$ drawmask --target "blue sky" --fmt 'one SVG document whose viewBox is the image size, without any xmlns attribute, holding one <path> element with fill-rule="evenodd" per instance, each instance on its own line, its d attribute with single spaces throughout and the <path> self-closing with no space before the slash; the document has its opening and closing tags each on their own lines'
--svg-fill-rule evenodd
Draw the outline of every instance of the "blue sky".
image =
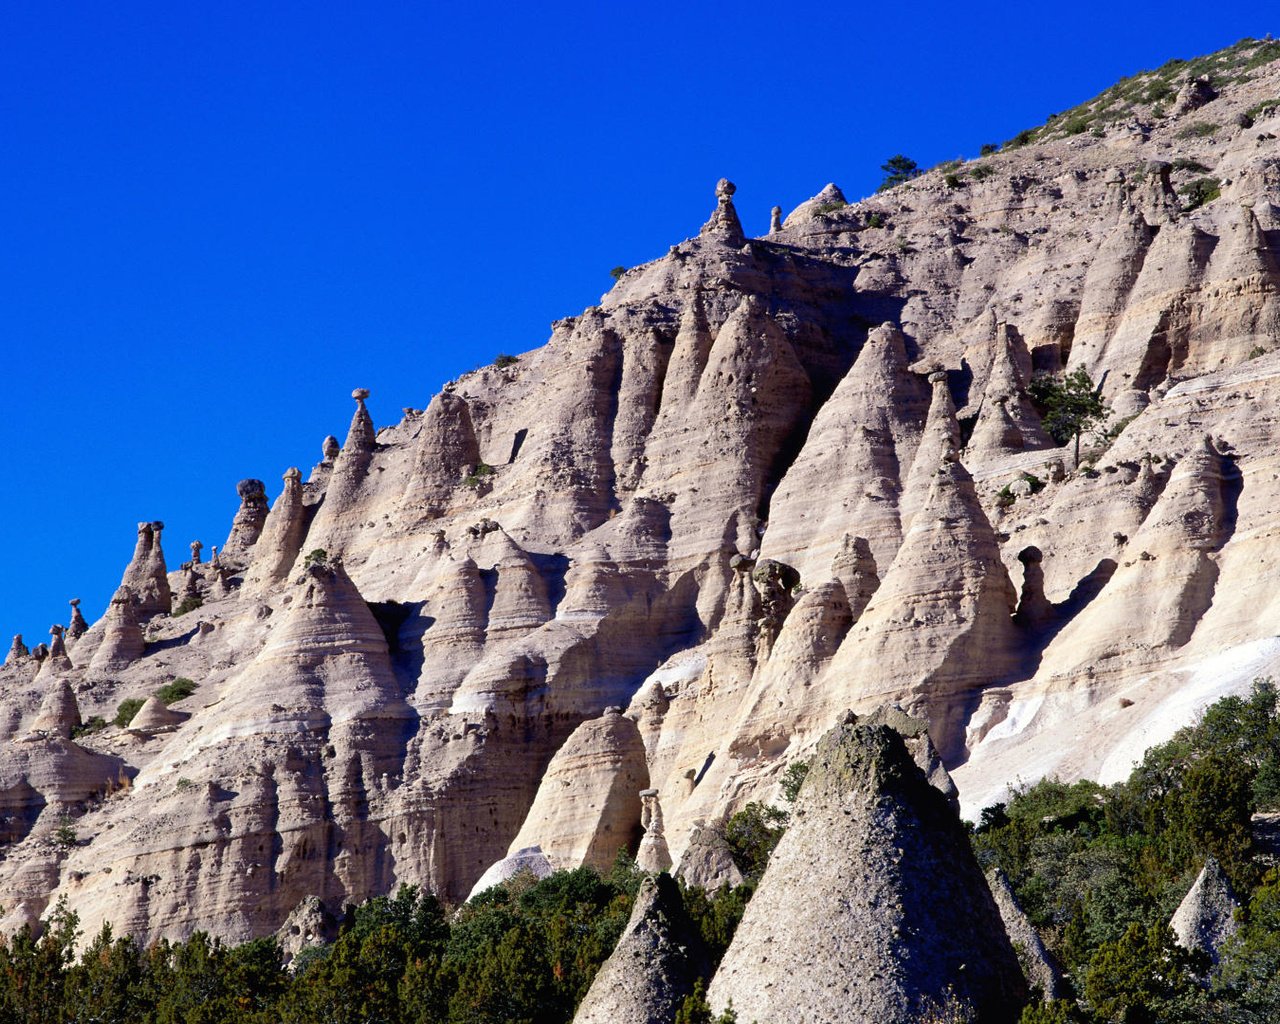
<svg viewBox="0 0 1280 1024">
<path fill-rule="evenodd" d="M 235 481 L 260 476 L 274 498 L 287 466 L 311 467 L 326 433 L 345 434 L 353 386 L 371 387 L 370 408 L 379 426 L 399 418 L 402 406 L 423 407 L 444 381 L 504 353 L 544 343 L 550 321 L 593 304 L 610 285 L 608 268 L 649 260 L 696 231 L 714 205 L 714 180 L 732 177 L 746 230 L 764 232 L 772 204 L 788 209 L 834 179 L 852 199 L 874 190 L 884 158 L 903 151 L 923 165 L 970 155 L 1100 91 L 1123 75 L 1280 29 L 1264 3 L 1110 4 L 809 3 L 449 5 L 438 3 L 53 3 L 12 0 L 0 6 L 0 346 L 8 373 L 0 486 L 0 637 L 20 630 L 34 644 L 79 595 L 91 621 L 101 613 L 130 555 L 137 520 L 164 519 L 171 567 L 184 558 L 188 540 L 222 543 L 237 505 Z"/>
</svg>

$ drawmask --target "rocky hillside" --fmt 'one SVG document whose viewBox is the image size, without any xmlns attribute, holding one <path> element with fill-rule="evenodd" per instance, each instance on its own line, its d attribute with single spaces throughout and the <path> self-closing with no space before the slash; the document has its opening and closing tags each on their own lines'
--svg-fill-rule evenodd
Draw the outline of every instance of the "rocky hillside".
<svg viewBox="0 0 1280 1024">
<path fill-rule="evenodd" d="M 856 204 L 830 184 L 758 238 L 744 237 L 727 180 L 701 232 L 624 275 L 596 307 L 555 323 L 546 345 L 462 377 L 395 424 L 374 426 L 359 390 L 345 443 L 328 438 L 307 478 L 291 467 L 271 507 L 262 481 L 245 480 L 227 538 L 163 538 L 162 522 L 146 522 L 107 616 L 90 626 L 78 614 L 32 651 L 17 639 L 0 675 L 0 909 L 13 929 L 65 894 L 90 935 L 104 919 L 145 939 L 206 929 L 234 940 L 275 932 L 299 905 L 332 909 L 412 880 L 456 901 L 518 850 L 547 869 L 608 862 L 661 809 L 667 855 L 678 865 L 697 826 L 775 791 L 781 774 L 843 716 L 891 701 L 923 716 L 970 812 L 999 797 L 1010 782 L 1046 776 L 1116 778 L 1212 697 L 1245 687 L 1280 657 L 1280 601 L 1274 592 L 1280 421 L 1280 44 L 1247 41 L 1212 57 L 1138 76 L 977 160 L 940 167 Z M 1101 434 L 1059 446 L 1028 391 L 1034 374 L 1086 371 L 1112 411 Z"/>
</svg>

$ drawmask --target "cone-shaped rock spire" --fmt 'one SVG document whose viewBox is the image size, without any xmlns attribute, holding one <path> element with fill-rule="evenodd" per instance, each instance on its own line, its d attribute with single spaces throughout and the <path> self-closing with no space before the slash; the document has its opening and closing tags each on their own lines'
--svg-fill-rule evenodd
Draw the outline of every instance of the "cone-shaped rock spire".
<svg viewBox="0 0 1280 1024">
<path fill-rule="evenodd" d="M 141 657 L 145 650 L 145 640 L 138 618 L 134 596 L 128 587 L 122 586 L 117 590 L 110 603 L 106 614 L 103 638 L 89 662 L 88 675 L 93 676 L 109 674 L 124 669 Z"/>
<path fill-rule="evenodd" d="M 711 236 L 719 238 L 730 244 L 741 244 L 746 240 L 742 227 L 731 198 L 736 191 L 736 186 L 727 179 L 721 178 L 716 186 L 717 207 L 706 224 L 701 228 L 702 236 Z"/>
<path fill-rule="evenodd" d="M 164 527 L 163 521 L 138 523 L 137 543 L 133 557 L 126 569 L 121 585 L 128 589 L 136 603 L 138 613 L 143 616 L 171 611 L 172 599 L 160 537 Z"/>
<path fill-rule="evenodd" d="M 672 1021 L 685 998 L 692 993 L 698 979 L 705 976 L 709 966 L 699 931 L 686 914 L 678 885 L 668 874 L 643 880 L 627 924 L 614 950 L 600 969 L 574 1017 L 574 1024 L 657 1024 Z"/>
<path fill-rule="evenodd" d="M 221 551 L 221 556 L 229 565 L 238 567 L 247 564 L 252 551 L 262 532 L 268 516 L 269 508 L 263 481 L 248 477 L 237 484 L 237 490 L 241 503 L 234 518 L 229 536 Z"/>
<path fill-rule="evenodd" d="M 1016 1021 L 1026 992 L 1022 972 L 957 814 L 913 761 L 900 735 L 888 727 L 859 725 L 851 714 L 818 744 L 790 826 L 774 853 L 708 991 L 716 1013 L 731 1003 L 741 1020 L 768 1020 L 777 1024 L 824 1024 L 920 1020 L 931 1010 L 946 1011 L 950 1000 L 968 1007 L 977 1019 L 994 1024 Z"/>
<path fill-rule="evenodd" d="M 254 592 L 260 591 L 285 578 L 296 560 L 306 535 L 310 514 L 304 503 L 300 471 L 295 467 L 290 467 L 283 476 L 283 489 L 270 512 L 252 553 L 252 561 L 246 576 L 246 588 Z"/>
<path fill-rule="evenodd" d="M 10 666 L 15 664 L 30 657 L 31 653 L 29 649 L 23 640 L 22 634 L 15 634 L 12 641 L 9 651 L 4 662 L 4 666 Z"/>
<path fill-rule="evenodd" d="M 80 610 L 80 598 L 72 598 L 69 603 L 72 609 L 70 622 L 67 628 L 65 636 L 68 641 L 73 641 L 77 639 L 87 631 L 88 625 Z"/>
<path fill-rule="evenodd" d="M 467 401 L 460 396 L 450 392 L 442 392 L 431 400 L 422 418 L 415 464 L 406 492 L 407 499 L 415 505 L 420 505 L 427 515 L 435 516 L 444 511 L 448 500 L 465 475 L 480 463 L 480 452 Z"/>
<path fill-rule="evenodd" d="M 641 819 L 640 791 L 648 787 L 648 774 L 643 741 L 635 723 L 612 707 L 602 717 L 584 722 L 572 733 L 548 765 L 537 794 L 517 837 L 511 843 L 509 854 L 537 844 L 557 869 L 574 869 L 585 865 L 606 872 L 621 848 L 629 848 Z"/>
<path fill-rule="evenodd" d="M 73 730 L 81 724 L 81 718 L 75 696 L 68 682 L 64 679 L 58 679 L 53 685 L 42 701 L 39 711 L 31 727 L 31 733 L 36 734 L 61 737 L 67 740 L 71 737 Z"/>
</svg>

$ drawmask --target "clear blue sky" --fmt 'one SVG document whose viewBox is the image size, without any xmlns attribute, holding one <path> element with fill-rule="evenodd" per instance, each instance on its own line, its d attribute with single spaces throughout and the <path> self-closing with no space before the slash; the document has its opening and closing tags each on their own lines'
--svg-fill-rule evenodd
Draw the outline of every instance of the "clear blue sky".
<svg viewBox="0 0 1280 1024">
<path fill-rule="evenodd" d="M 235 481 L 260 476 L 274 499 L 285 467 L 312 465 L 326 433 L 345 434 L 355 385 L 372 388 L 370 408 L 379 426 L 427 403 L 443 382 L 492 358 L 541 345 L 552 319 L 580 312 L 610 286 L 609 267 L 652 259 L 696 230 L 713 207 L 713 182 L 723 174 L 738 182 L 738 208 L 749 233 L 764 232 L 773 203 L 788 209 L 834 179 L 853 198 L 873 190 L 884 158 L 903 151 L 924 165 L 977 151 L 1100 91 L 1122 75 L 1280 29 L 1280 15 L 1262 2 L 1116 4 L 848 3 L 417 4 L 80 2 L 9 0 L 0 7 L 0 336 L 7 372 L 0 499 L 0 639 L 20 630 L 34 644 L 79 595 L 91 620 L 102 612 L 132 550 L 136 521 L 163 518 L 171 567 L 184 558 L 189 539 L 221 544 L 237 504 Z"/>
</svg>

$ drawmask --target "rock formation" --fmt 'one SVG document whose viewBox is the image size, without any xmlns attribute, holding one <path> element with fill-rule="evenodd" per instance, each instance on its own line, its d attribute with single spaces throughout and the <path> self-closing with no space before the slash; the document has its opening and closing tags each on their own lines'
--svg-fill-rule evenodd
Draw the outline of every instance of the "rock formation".
<svg viewBox="0 0 1280 1024">
<path fill-rule="evenodd" d="M 889 727 L 858 725 L 851 715 L 819 743 L 795 808 L 793 823 L 778 845 L 709 989 L 709 1001 L 718 1013 L 731 1001 L 740 1019 L 814 1023 L 921 1019 L 927 1011 L 964 1009 L 982 1021 L 1015 1021 L 1026 992 L 1021 970 L 958 816 L 910 758 L 901 737 Z"/>
<path fill-rule="evenodd" d="M 91 676 L 110 675 L 126 668 L 142 656 L 145 651 L 145 639 L 138 617 L 138 602 L 132 590 L 126 586 L 121 586 L 114 595 L 107 610 L 102 638 L 88 663 L 87 672 Z"/>
<path fill-rule="evenodd" d="M 80 610 L 80 598 L 74 598 L 69 601 L 72 610 L 70 621 L 65 633 L 66 642 L 73 642 L 86 632 L 89 627 Z"/>
<path fill-rule="evenodd" d="M 698 929 L 686 915 L 678 886 L 669 875 L 659 875 L 642 881 L 629 921 L 612 954 L 600 968 L 574 1017 L 574 1024 L 656 1024 L 672 1021 L 684 998 L 691 994 L 698 979 L 707 973 L 708 961 Z"/>
<path fill-rule="evenodd" d="M 53 736 L 70 739 L 74 730 L 82 723 L 77 703 L 69 683 L 64 678 L 55 682 L 42 702 L 30 730 L 35 735 Z"/>
<path fill-rule="evenodd" d="M 1135 99 L 1134 120 L 1068 136 L 1055 120 L 1028 143 L 949 172 L 939 168 L 857 203 L 832 184 L 747 239 L 726 181 L 706 228 L 629 270 L 594 307 L 555 322 L 544 345 L 462 375 L 376 431 L 361 388 L 344 445 L 328 437 L 308 481 L 291 472 L 272 511 L 259 484 L 244 487 L 225 548 L 168 576 L 157 523 L 142 523 L 120 597 L 83 634 L 77 617 L 51 647 L 14 645 L 0 674 L 1 907 L 20 925 L 65 893 L 90 934 L 106 918 L 144 943 L 204 928 L 228 940 L 274 934 L 309 896 L 335 910 L 410 880 L 456 904 L 496 865 L 602 864 L 641 840 L 641 789 L 659 790 L 666 851 L 688 879 L 732 879 L 715 827 L 750 801 L 776 801 L 779 780 L 844 714 L 891 702 L 929 726 L 909 733 L 908 750 L 944 790 L 952 777 L 970 819 L 1018 778 L 1116 778 L 1210 701 L 1280 671 L 1280 602 L 1273 579 L 1280 455 L 1280 274 L 1275 247 L 1280 194 L 1270 119 L 1246 130 L 1239 119 L 1280 93 L 1280 61 L 1216 79 L 1210 109 L 1161 116 Z M 1084 436 L 1081 465 L 1049 443 L 1025 392 L 1033 373 L 1086 370 L 1115 410 L 1103 436 Z M 41 703 L 65 680 L 86 720 L 112 721 L 122 700 L 145 700 L 178 674 L 197 681 L 199 694 L 146 734 L 109 725 L 76 741 L 30 729 Z M 54 808 L 72 807 L 85 844 L 59 853 L 45 841 Z M 1252 61 L 1260 44 L 1243 44 L 1221 61 Z M 1212 137 L 1185 130 L 1212 113 Z"/>
<path fill-rule="evenodd" d="M 1198 950 L 1207 954 L 1212 964 L 1216 965 L 1226 944 L 1238 929 L 1237 913 L 1240 909 L 1240 905 L 1227 878 L 1215 858 L 1210 857 L 1170 920 L 1170 924 L 1179 945 L 1189 950 Z"/>
<path fill-rule="evenodd" d="M 6 667 L 13 666 L 30 657 L 30 651 L 24 642 L 21 634 L 15 634 L 12 641 L 4 663 Z"/>
<path fill-rule="evenodd" d="M 284 488 L 269 513 L 252 550 L 252 558 L 246 574 L 246 593 L 261 592 L 275 586 L 287 576 L 300 552 L 310 519 L 310 513 L 304 504 L 300 470 L 292 466 L 283 474 Z"/>
<path fill-rule="evenodd" d="M 988 872 L 986 877 L 993 898 L 1006 932 L 1022 966 L 1029 987 L 1045 1001 L 1068 998 L 1068 991 L 1064 984 L 1060 968 L 1020 905 L 1005 874 L 998 867 Z"/>
<path fill-rule="evenodd" d="M 585 722 L 568 738 L 546 767 L 538 794 L 510 848 L 509 855 L 537 845 L 555 869 L 571 869 L 586 865 L 607 873 L 620 849 L 632 849 L 641 820 L 641 791 L 648 783 L 643 743 L 636 725 L 615 707 L 607 709 L 601 718 Z"/>
<path fill-rule="evenodd" d="M 157 613 L 170 611 L 172 599 L 161 542 L 164 522 L 155 521 L 139 523 L 137 529 L 137 541 L 134 554 L 125 571 L 121 584 L 133 595 L 138 613 L 145 617 Z"/>
<path fill-rule="evenodd" d="M 654 789 L 645 789 L 639 793 L 642 803 L 641 826 L 645 831 L 635 858 L 637 866 L 640 870 L 653 874 L 669 871 L 673 864 L 670 852 L 666 842 L 663 820 L 658 791 Z"/>
<path fill-rule="evenodd" d="M 241 503 L 234 517 L 230 533 L 221 550 L 221 559 L 232 566 L 243 566 L 247 563 L 267 521 L 269 512 L 264 483 L 259 479 L 248 478 L 240 481 L 236 487 Z"/>
</svg>

